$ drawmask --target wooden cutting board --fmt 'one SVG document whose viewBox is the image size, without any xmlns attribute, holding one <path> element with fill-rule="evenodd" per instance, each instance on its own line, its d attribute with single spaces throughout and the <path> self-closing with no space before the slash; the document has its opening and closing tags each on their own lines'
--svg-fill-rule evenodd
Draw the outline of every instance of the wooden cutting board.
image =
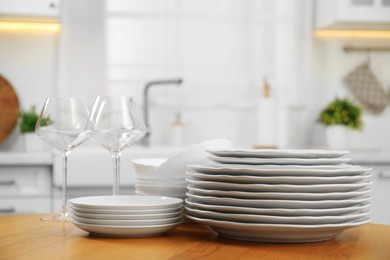
<svg viewBox="0 0 390 260">
<path fill-rule="evenodd" d="M 6 140 L 11 133 L 17 124 L 19 113 L 19 101 L 16 93 L 11 85 L 5 78 L 0 75 L 0 143 Z"/>
</svg>

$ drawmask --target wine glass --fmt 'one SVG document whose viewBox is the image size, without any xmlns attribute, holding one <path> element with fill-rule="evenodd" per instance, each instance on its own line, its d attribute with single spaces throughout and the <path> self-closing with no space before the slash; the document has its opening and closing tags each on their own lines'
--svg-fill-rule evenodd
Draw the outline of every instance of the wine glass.
<svg viewBox="0 0 390 260">
<path fill-rule="evenodd" d="M 67 221 L 69 220 L 67 193 L 67 159 L 72 149 L 78 146 L 82 143 L 87 140 L 88 136 L 86 132 L 86 126 L 88 122 L 89 112 L 87 107 L 84 102 L 77 98 L 67 97 L 51 98 L 46 98 L 46 99 L 36 125 L 35 132 L 41 139 L 49 144 L 60 152 L 63 158 L 63 171 L 62 190 L 61 195 L 62 203 L 60 212 L 52 215 L 42 217 L 41 220 L 56 221 Z"/>
<path fill-rule="evenodd" d="M 134 101 L 131 97 L 119 96 L 115 97 L 105 96 L 98 96 L 95 101 L 91 114 L 87 129 L 91 138 L 99 143 L 102 147 L 106 149 L 111 153 L 113 160 L 113 171 L 114 175 L 113 192 L 114 196 L 119 195 L 120 181 L 120 158 L 122 150 L 128 147 L 137 141 L 143 138 L 147 131 L 145 125 L 138 108 Z"/>
</svg>

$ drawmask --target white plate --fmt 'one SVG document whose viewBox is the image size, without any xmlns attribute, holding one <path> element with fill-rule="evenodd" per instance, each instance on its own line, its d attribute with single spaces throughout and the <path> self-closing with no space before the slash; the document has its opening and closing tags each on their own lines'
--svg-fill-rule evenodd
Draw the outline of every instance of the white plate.
<svg viewBox="0 0 390 260">
<path fill-rule="evenodd" d="M 282 170 L 291 169 L 316 170 L 336 170 L 347 169 L 353 167 L 357 167 L 351 164 L 347 163 L 346 163 L 334 165 L 281 165 L 263 164 L 257 165 L 249 164 L 251 165 L 239 164 L 228 164 L 209 161 L 207 165 L 221 167 L 230 167 L 254 169 L 284 169 Z"/>
<path fill-rule="evenodd" d="M 295 158 L 247 158 L 227 157 L 213 156 L 209 156 L 208 159 L 216 162 L 228 164 L 250 164 L 257 165 L 261 164 L 280 165 L 336 165 L 346 163 L 350 161 L 350 158 L 311 158 L 307 159 Z"/>
<path fill-rule="evenodd" d="M 181 199 L 168 197 L 154 196 L 123 195 L 117 196 L 95 196 L 75 198 L 69 201 L 70 205 L 72 205 L 80 208 L 97 209 L 113 209 L 117 210 L 124 209 L 128 210 L 131 209 L 156 209 L 171 208 L 176 207 L 184 202 Z"/>
<path fill-rule="evenodd" d="M 99 214 L 120 215 L 135 215 L 154 214 L 169 213 L 178 212 L 182 211 L 182 204 L 178 205 L 177 207 L 158 209 L 149 209 L 139 210 L 135 209 L 125 210 L 118 210 L 102 209 L 98 209 L 82 208 L 71 205 L 70 206 L 71 210 L 80 213 L 95 214 Z"/>
<path fill-rule="evenodd" d="M 227 212 L 239 214 L 262 214 L 266 215 L 297 216 L 321 216 L 340 215 L 347 214 L 356 213 L 363 210 L 369 210 L 371 207 L 371 203 L 362 203 L 347 207 L 338 208 L 320 209 L 297 209 L 275 208 L 259 208 L 247 207 L 233 206 L 217 205 L 198 203 L 189 198 L 185 199 L 186 205 L 190 205 L 192 208 L 200 209 L 209 210 L 216 212 Z"/>
<path fill-rule="evenodd" d="M 71 215 L 72 219 L 73 219 L 79 223 L 86 224 L 106 225 L 109 226 L 141 226 L 158 225 L 162 225 L 176 223 L 182 220 L 182 216 L 177 217 L 173 218 L 157 219 L 149 219 L 127 220 L 118 220 L 98 219 L 94 219 L 78 217 L 75 215 Z"/>
<path fill-rule="evenodd" d="M 306 149 L 226 149 L 222 150 L 210 149 L 207 151 L 217 156 L 244 157 L 267 158 L 337 158 L 349 154 L 349 151 L 337 150 L 328 150 Z"/>
<path fill-rule="evenodd" d="M 302 200 L 272 200 L 250 199 L 224 198 L 209 196 L 202 196 L 189 193 L 187 193 L 187 197 L 198 203 L 218 205 L 233 206 L 238 206 L 260 208 L 284 208 L 307 209 L 313 209 L 345 207 L 351 206 L 360 203 L 364 203 L 370 201 L 370 196 L 355 199 L 337 200 L 318 200 L 314 201 Z"/>
<path fill-rule="evenodd" d="M 303 224 L 307 225 L 312 224 L 332 224 L 343 223 L 357 220 L 365 217 L 369 217 L 372 211 L 364 211 L 352 214 L 335 216 L 289 216 L 267 215 L 225 213 L 203 210 L 195 209 L 189 206 L 186 207 L 187 212 L 194 216 L 201 218 L 205 218 L 217 220 L 231 221 L 245 223 L 270 224 Z"/>
<path fill-rule="evenodd" d="M 198 187 L 194 187 L 189 184 L 188 190 L 197 195 L 213 196 L 220 197 L 224 197 L 248 199 L 284 199 L 307 200 L 328 200 L 357 198 L 362 196 L 367 195 L 371 192 L 371 189 L 366 189 L 357 191 L 345 192 L 336 192 L 314 193 L 302 193 L 280 192 L 254 192 L 234 191 L 202 189 Z"/>
<path fill-rule="evenodd" d="M 208 181 L 203 181 L 190 178 L 186 178 L 187 182 L 198 188 L 209 189 L 229 190 L 234 191 L 244 191 L 267 192 L 296 192 L 300 193 L 305 192 L 317 193 L 324 192 L 342 192 L 355 191 L 360 189 L 367 188 L 373 183 L 371 182 L 363 182 L 348 184 L 323 184 L 301 185 L 275 184 L 244 184 L 220 182 Z"/>
<path fill-rule="evenodd" d="M 133 214 L 135 215 L 129 214 L 124 215 L 108 214 L 102 214 L 84 213 L 71 210 L 71 214 L 78 217 L 84 218 L 95 219 L 116 220 L 142 220 L 157 219 L 172 218 L 179 217 L 182 213 L 182 211 L 174 212 L 170 213 L 144 214 Z"/>
<path fill-rule="evenodd" d="M 350 183 L 354 183 L 366 180 L 372 176 L 371 174 L 348 176 L 324 177 L 300 176 L 263 176 L 233 175 L 214 175 L 216 174 L 199 173 L 191 171 L 187 171 L 186 174 L 191 177 L 200 180 L 220 182 L 236 183 L 257 184 L 335 184 Z"/>
<path fill-rule="evenodd" d="M 150 226 L 134 226 L 136 227 L 128 226 L 112 226 L 100 225 L 86 224 L 80 223 L 72 219 L 72 223 L 78 227 L 88 232 L 92 235 L 98 236 L 113 237 L 147 237 L 160 235 L 165 233 L 173 229 L 178 226 L 181 222 L 174 223 L 170 224 Z"/>
<path fill-rule="evenodd" d="M 335 176 L 358 175 L 362 174 L 371 170 L 373 168 L 358 166 L 352 166 L 346 167 L 343 164 L 340 169 L 320 169 L 316 166 L 307 166 L 281 165 L 242 165 L 228 164 L 230 165 L 222 164 L 199 164 L 197 165 L 188 165 L 188 168 L 196 171 L 202 173 L 224 174 L 247 175 L 272 176 L 278 175 L 299 176 Z"/>
<path fill-rule="evenodd" d="M 214 230 L 222 236 L 233 239 L 258 242 L 287 243 L 299 243 L 325 241 L 332 239 L 344 230 L 370 222 L 369 218 L 354 222 L 350 222 L 339 224 L 307 225 L 267 224 L 261 224 L 245 223 L 226 221 L 215 220 L 204 218 L 200 218 L 189 215 L 187 215 L 188 218 L 200 223 L 208 225 Z"/>
</svg>

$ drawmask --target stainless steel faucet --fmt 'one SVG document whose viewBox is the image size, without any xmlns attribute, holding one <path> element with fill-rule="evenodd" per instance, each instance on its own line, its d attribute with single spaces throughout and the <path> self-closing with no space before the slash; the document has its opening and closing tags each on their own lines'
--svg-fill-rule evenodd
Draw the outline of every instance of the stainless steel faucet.
<svg viewBox="0 0 390 260">
<path fill-rule="evenodd" d="M 144 88 L 143 99 L 144 97 L 143 104 L 144 120 L 145 124 L 148 129 L 148 131 L 144 138 L 142 140 L 142 144 L 145 145 L 149 145 L 150 139 L 151 129 L 150 131 L 149 116 L 149 95 L 148 97 L 149 89 L 153 86 L 172 85 L 179 86 L 183 81 L 183 80 L 179 78 L 180 79 L 174 79 L 162 80 L 152 81 L 147 83 Z"/>
</svg>

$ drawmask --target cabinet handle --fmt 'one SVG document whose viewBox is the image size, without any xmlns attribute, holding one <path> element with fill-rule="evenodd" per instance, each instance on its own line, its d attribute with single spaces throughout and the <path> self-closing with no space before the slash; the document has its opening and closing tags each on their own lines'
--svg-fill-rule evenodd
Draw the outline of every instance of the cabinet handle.
<svg viewBox="0 0 390 260">
<path fill-rule="evenodd" d="M 0 181 L 0 186 L 13 186 L 17 183 L 16 182 L 15 180 L 6 180 L 4 181 Z"/>
<path fill-rule="evenodd" d="M 15 213 L 16 211 L 14 207 L 9 207 L 11 208 L 0 208 L 0 214 L 8 214 Z"/>
<path fill-rule="evenodd" d="M 380 179 L 390 179 L 390 172 L 388 171 L 380 171 L 378 175 Z"/>
</svg>

